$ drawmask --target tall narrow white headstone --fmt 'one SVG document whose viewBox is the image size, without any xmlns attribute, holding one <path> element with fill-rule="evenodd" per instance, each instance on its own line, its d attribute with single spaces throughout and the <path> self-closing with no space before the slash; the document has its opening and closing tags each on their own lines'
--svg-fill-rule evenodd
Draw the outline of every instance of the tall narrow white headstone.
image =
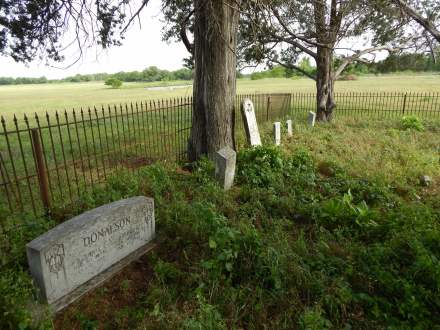
<svg viewBox="0 0 440 330">
<path fill-rule="evenodd" d="M 236 159 L 236 152 L 228 146 L 216 152 L 214 157 L 215 159 L 215 176 L 218 181 L 225 191 L 232 187 L 235 175 Z"/>
<path fill-rule="evenodd" d="M 286 121 L 287 127 L 287 134 L 289 137 L 293 136 L 293 133 L 292 120 L 290 120 L 290 119 Z"/>
<path fill-rule="evenodd" d="M 273 128 L 274 140 L 275 145 L 280 145 L 281 143 L 281 124 L 280 122 L 276 122 L 273 124 Z"/>
<path fill-rule="evenodd" d="M 252 146 L 257 146 L 261 145 L 261 141 L 259 132 L 253 104 L 250 99 L 244 99 L 241 105 L 241 112 L 243 120 L 245 130 L 248 143 Z"/>
<path fill-rule="evenodd" d="M 312 112 L 309 112 L 308 117 L 308 125 L 311 127 L 315 126 L 316 117 L 316 113 Z"/>
</svg>

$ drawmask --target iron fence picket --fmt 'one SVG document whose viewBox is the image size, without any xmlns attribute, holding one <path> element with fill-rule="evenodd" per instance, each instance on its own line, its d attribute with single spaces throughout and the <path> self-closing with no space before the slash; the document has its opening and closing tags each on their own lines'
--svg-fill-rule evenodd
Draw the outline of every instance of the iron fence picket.
<svg viewBox="0 0 440 330">
<path fill-rule="evenodd" d="M 11 127 L 1 116 L 0 147 L 0 196 L 5 207 L 11 211 L 23 211 L 29 203 L 34 213 L 38 214 L 43 203 L 38 198 L 38 175 L 35 152 L 33 148 L 31 130 L 37 129 L 42 152 L 39 159 L 46 169 L 49 193 L 52 200 L 63 201 L 65 196 L 72 202 L 82 193 L 82 189 L 90 189 L 106 180 L 115 170 L 126 168 L 132 171 L 138 171 L 141 166 L 158 160 L 177 161 L 184 161 L 192 122 L 193 102 L 189 96 L 177 99 L 125 104 L 96 108 L 78 111 L 74 109 L 69 113 L 65 110 L 62 116 L 56 111 L 53 116 L 45 113 L 45 124 L 41 124 L 39 117 L 36 113 L 32 126 L 26 116 L 21 121 L 14 116 Z M 396 118 L 402 115 L 417 115 L 424 118 L 438 118 L 440 114 L 439 93 L 352 93 L 335 93 L 336 108 L 335 115 L 368 118 Z M 295 92 L 291 93 L 257 94 L 251 95 L 245 94 L 237 95 L 234 105 L 233 128 L 237 147 L 241 146 L 244 128 L 239 107 L 245 98 L 253 99 L 257 121 L 259 125 L 277 120 L 285 120 L 288 116 L 297 122 L 306 120 L 307 112 L 316 109 L 316 94 Z"/>
</svg>

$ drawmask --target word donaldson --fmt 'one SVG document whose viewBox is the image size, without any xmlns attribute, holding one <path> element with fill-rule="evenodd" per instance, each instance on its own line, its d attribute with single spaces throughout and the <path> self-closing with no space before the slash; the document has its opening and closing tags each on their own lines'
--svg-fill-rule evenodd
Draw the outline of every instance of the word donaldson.
<svg viewBox="0 0 440 330">
<path fill-rule="evenodd" d="M 84 246 L 87 247 L 93 244 L 99 240 L 101 238 L 103 238 L 116 232 L 122 229 L 127 225 L 128 225 L 132 222 L 131 221 L 130 217 L 126 217 L 116 222 L 111 224 L 103 228 L 98 231 L 94 232 L 88 237 L 83 237 Z"/>
</svg>

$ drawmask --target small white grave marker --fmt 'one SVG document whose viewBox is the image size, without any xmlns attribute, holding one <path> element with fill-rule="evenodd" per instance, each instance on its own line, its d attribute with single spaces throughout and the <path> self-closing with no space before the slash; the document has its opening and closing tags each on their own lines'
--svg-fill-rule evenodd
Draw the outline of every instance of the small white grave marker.
<svg viewBox="0 0 440 330">
<path fill-rule="evenodd" d="M 236 152 L 228 146 L 223 148 L 215 153 L 215 176 L 224 190 L 228 190 L 232 187 L 235 175 L 236 159 Z"/>
<path fill-rule="evenodd" d="M 259 132 L 253 104 L 250 99 L 245 99 L 242 103 L 241 108 L 241 112 L 243 119 L 244 126 L 248 143 L 252 146 L 257 146 L 261 145 L 261 140 Z"/>
<path fill-rule="evenodd" d="M 292 137 L 293 135 L 292 119 L 291 121 L 290 119 L 286 121 L 287 127 L 287 133 L 288 137 Z"/>
<path fill-rule="evenodd" d="M 315 125 L 316 117 L 316 113 L 312 112 L 309 112 L 308 117 L 308 124 L 310 127 L 314 127 Z"/>
<path fill-rule="evenodd" d="M 280 145 L 281 143 L 281 123 L 279 122 L 275 122 L 273 125 L 274 141 L 275 145 Z"/>
</svg>

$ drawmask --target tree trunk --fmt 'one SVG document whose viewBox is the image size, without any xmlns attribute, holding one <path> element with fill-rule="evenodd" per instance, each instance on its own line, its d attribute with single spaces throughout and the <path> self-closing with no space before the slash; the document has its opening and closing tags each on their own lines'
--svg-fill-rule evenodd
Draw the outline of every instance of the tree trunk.
<svg viewBox="0 0 440 330">
<path fill-rule="evenodd" d="M 193 95 L 194 103 L 192 121 L 192 127 L 188 149 L 189 160 L 194 161 L 204 154 L 212 156 L 214 152 L 226 146 L 234 147 L 233 126 L 236 89 L 236 44 L 239 13 L 237 9 L 237 0 L 194 0 L 195 15 L 194 38 L 194 49 L 195 73 Z"/>
<path fill-rule="evenodd" d="M 316 61 L 317 69 L 316 83 L 317 93 L 317 120 L 325 122 L 331 121 L 332 117 L 333 111 L 336 105 L 334 101 L 334 85 L 333 64 L 332 66 L 333 58 L 333 52 L 331 48 L 323 47 L 318 47 L 317 52 L 317 57 Z"/>
</svg>

